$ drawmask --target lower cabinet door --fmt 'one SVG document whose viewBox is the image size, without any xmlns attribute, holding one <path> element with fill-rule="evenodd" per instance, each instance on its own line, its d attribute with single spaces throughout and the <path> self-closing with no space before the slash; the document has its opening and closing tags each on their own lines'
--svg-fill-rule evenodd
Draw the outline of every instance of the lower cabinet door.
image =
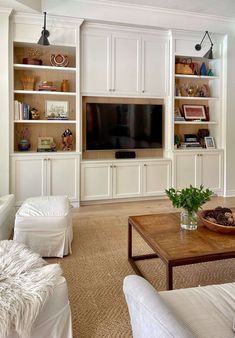
<svg viewBox="0 0 235 338">
<path fill-rule="evenodd" d="M 174 155 L 174 159 L 173 180 L 174 187 L 177 189 L 182 189 L 191 185 L 195 187 L 201 184 L 198 181 L 198 158 L 197 154 L 193 153 L 188 153 L 184 152 L 186 153 L 178 153 Z"/>
<path fill-rule="evenodd" d="M 63 157 L 51 156 L 47 158 L 47 172 L 48 170 L 47 178 L 48 176 L 47 183 L 47 190 L 49 195 L 67 195 L 71 201 L 79 201 L 79 161 L 78 157 L 71 156 L 71 157 L 64 155 Z"/>
<path fill-rule="evenodd" d="M 111 178 L 112 172 L 112 164 L 106 162 L 102 163 L 81 163 L 81 201 L 96 200 L 108 199 L 112 198 L 112 182 Z"/>
<path fill-rule="evenodd" d="M 210 189 L 216 193 L 221 194 L 223 193 L 223 155 L 222 151 L 217 153 L 213 153 L 203 154 L 201 157 L 201 183 L 205 188 L 209 188 Z"/>
<path fill-rule="evenodd" d="M 143 167 L 143 195 L 146 196 L 158 196 L 165 195 L 165 189 L 169 189 L 171 186 L 171 162 L 169 161 L 161 161 L 157 162 L 144 162 Z"/>
<path fill-rule="evenodd" d="M 113 163 L 113 198 L 122 198 L 137 197 L 142 195 L 142 186 L 141 182 L 142 172 L 142 167 L 141 163 L 135 163 L 137 162 L 129 163 L 130 162 L 122 163 L 116 163 L 116 161 L 114 165 Z"/>
<path fill-rule="evenodd" d="M 42 196 L 46 194 L 46 159 L 41 157 L 29 157 L 24 156 L 20 157 L 12 157 L 11 184 L 11 193 L 15 194 L 16 205 L 19 206 L 26 199 L 30 197 Z"/>
</svg>

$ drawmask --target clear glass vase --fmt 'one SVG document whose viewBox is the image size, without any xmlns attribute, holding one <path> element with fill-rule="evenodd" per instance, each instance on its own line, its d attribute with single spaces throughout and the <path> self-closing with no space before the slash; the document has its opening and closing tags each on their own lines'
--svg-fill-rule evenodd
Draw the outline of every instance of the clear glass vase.
<svg viewBox="0 0 235 338">
<path fill-rule="evenodd" d="M 196 230 L 197 228 L 197 213 L 195 212 L 190 212 L 187 210 L 183 210 L 181 213 L 181 222 L 180 220 L 181 228 L 182 228 L 186 230 Z"/>
</svg>

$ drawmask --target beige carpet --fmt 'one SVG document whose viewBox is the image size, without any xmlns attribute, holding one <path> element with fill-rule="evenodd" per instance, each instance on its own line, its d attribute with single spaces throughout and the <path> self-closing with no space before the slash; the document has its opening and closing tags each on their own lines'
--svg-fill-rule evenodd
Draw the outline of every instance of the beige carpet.
<svg viewBox="0 0 235 338">
<path fill-rule="evenodd" d="M 74 338 L 113 337 L 131 337 L 129 318 L 122 290 L 123 277 L 134 273 L 127 260 L 127 221 L 128 215 L 157 212 L 172 211 L 169 204 L 165 201 L 144 202 L 132 203 L 88 207 L 83 207 L 79 209 L 74 209 L 74 228 L 73 255 L 61 259 L 49 259 L 49 262 L 60 262 L 68 283 L 74 330 Z M 178 267 L 174 269 L 174 288 L 230 282 L 235 281 L 235 270 L 234 266 L 235 260 L 228 260 L 192 265 L 185 267 Z M 158 290 L 164 290 L 166 277 L 165 272 L 165 267 L 159 259 L 140 261 L 139 265 L 144 274 Z M 134 234 L 134 253 L 146 253 L 150 251 L 137 234 Z M 216 200 L 215 205 L 219 205 Z"/>
</svg>

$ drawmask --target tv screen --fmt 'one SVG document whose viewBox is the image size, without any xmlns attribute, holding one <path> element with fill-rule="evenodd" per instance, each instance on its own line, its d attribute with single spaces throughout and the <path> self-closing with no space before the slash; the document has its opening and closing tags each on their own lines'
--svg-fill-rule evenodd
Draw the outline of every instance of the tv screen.
<svg viewBox="0 0 235 338">
<path fill-rule="evenodd" d="M 162 148 L 162 105 L 138 104 L 120 104 L 98 103 L 86 103 L 86 150 L 129 149 Z"/>
</svg>

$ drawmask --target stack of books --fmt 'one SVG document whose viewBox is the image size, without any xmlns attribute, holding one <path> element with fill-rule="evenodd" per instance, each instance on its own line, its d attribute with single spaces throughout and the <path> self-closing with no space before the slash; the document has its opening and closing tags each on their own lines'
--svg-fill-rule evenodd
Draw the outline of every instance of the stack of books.
<svg viewBox="0 0 235 338">
<path fill-rule="evenodd" d="M 40 92 L 41 91 L 57 91 L 57 87 L 55 85 L 54 86 L 52 81 L 44 81 L 43 83 L 42 81 L 42 85 L 41 83 L 38 88 Z"/>
<path fill-rule="evenodd" d="M 202 145 L 198 142 L 181 142 L 180 147 L 178 147 L 182 149 L 193 148 L 202 148 Z"/>
<path fill-rule="evenodd" d="M 14 120 L 29 120 L 30 118 L 30 105 L 25 103 L 23 103 L 17 100 L 15 100 L 14 103 Z"/>
</svg>

